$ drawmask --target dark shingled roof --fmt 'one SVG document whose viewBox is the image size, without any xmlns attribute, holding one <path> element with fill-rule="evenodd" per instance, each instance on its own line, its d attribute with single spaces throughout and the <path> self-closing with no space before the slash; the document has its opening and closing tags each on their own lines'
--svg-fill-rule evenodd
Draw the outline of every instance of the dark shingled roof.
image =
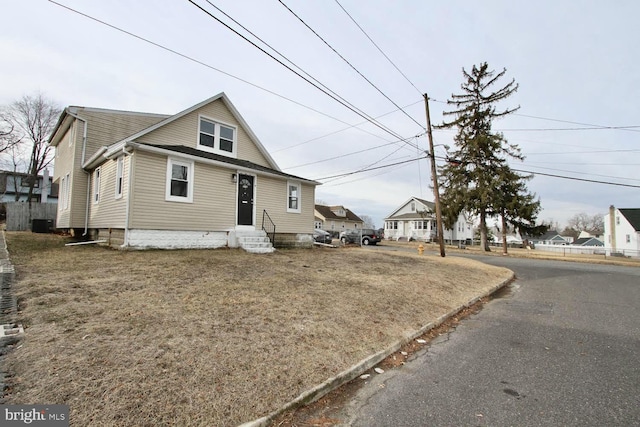
<svg viewBox="0 0 640 427">
<path fill-rule="evenodd" d="M 193 156 L 225 163 L 267 173 L 289 178 L 311 182 L 316 182 L 311 180 L 292 175 L 245 160 L 238 159 L 207 152 L 193 148 L 180 145 L 160 145 L 141 143 L 144 145 Z"/>
<path fill-rule="evenodd" d="M 323 216 L 327 219 L 342 220 L 346 220 L 353 221 L 362 222 L 364 221 L 351 211 L 345 208 L 346 217 L 338 216 L 332 212 L 330 206 L 320 205 L 316 204 L 315 209 Z"/>
<path fill-rule="evenodd" d="M 634 228 L 635 231 L 640 231 L 640 209 L 635 208 L 633 209 L 618 209 L 627 220 Z"/>
</svg>

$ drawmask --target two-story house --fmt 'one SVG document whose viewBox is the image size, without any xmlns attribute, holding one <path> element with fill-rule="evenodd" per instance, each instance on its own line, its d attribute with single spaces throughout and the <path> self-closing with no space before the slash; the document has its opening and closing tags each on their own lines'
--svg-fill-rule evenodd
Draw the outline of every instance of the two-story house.
<svg viewBox="0 0 640 427">
<path fill-rule="evenodd" d="M 72 106 L 63 110 L 49 143 L 56 148 L 54 180 L 60 188 L 56 227 L 98 240 L 106 240 L 109 245 L 124 248 L 191 248 L 248 247 L 248 241 L 264 236 L 263 228 L 269 232 L 271 241 L 275 246 L 311 246 L 316 182 L 282 172 L 227 96 L 221 93 L 173 115 L 165 115 Z"/>
</svg>

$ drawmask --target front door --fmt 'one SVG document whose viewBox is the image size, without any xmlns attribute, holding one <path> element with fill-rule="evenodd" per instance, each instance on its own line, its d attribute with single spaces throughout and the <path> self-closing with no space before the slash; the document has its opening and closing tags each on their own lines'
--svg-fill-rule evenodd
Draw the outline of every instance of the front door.
<svg viewBox="0 0 640 427">
<path fill-rule="evenodd" d="M 254 211 L 253 206 L 254 176 L 239 174 L 238 179 L 238 192 L 237 225 L 254 225 L 253 214 Z"/>
</svg>

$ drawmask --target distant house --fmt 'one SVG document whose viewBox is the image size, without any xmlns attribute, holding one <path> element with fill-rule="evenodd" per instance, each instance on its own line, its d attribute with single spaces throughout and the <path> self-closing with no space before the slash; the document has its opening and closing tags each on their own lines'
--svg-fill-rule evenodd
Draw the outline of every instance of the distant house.
<svg viewBox="0 0 640 427">
<path fill-rule="evenodd" d="M 31 175 L 25 173 L 0 170 L 0 202 L 4 203 L 8 202 L 27 201 Z M 38 175 L 33 188 L 32 201 L 47 203 L 57 203 L 58 195 L 58 184 L 53 182 L 53 177 L 49 177 L 49 172 L 45 169 L 43 175 Z"/>
<path fill-rule="evenodd" d="M 582 238 L 579 238 L 575 240 L 572 244 L 578 246 L 594 246 L 603 247 L 604 243 L 598 239 L 594 237 L 586 237 Z"/>
<path fill-rule="evenodd" d="M 592 230 L 590 231 L 584 230 L 579 233 L 578 237 L 579 239 L 586 238 L 595 238 L 601 241 L 604 239 L 603 231 L 596 231 Z"/>
<path fill-rule="evenodd" d="M 550 245 L 566 245 L 570 244 L 573 240 L 573 238 L 569 236 L 561 236 L 557 231 L 553 230 L 549 230 L 541 236 L 532 237 L 528 240 L 535 244 Z"/>
<path fill-rule="evenodd" d="M 341 205 L 329 206 L 316 204 L 314 214 L 314 228 L 321 229 L 331 232 L 341 232 L 347 230 L 360 229 L 364 227 L 364 221 L 353 212 Z"/>
<path fill-rule="evenodd" d="M 282 172 L 266 149 L 225 94 L 220 93 L 173 115 L 168 115 L 72 106 L 64 108 L 49 143 L 56 148 L 54 182 L 59 184 L 61 196 L 58 205 L 57 226 L 95 239 L 106 240 L 108 245 L 125 248 L 198 248 L 241 247 L 252 252 L 270 252 L 276 246 L 312 246 L 312 225 L 316 182 Z"/>
<path fill-rule="evenodd" d="M 615 253 L 624 253 L 629 250 L 631 256 L 638 256 L 640 253 L 640 208 L 616 208 L 612 205 L 609 210 L 609 212 L 604 218 L 605 231 L 604 232 L 606 245 L 611 248 L 611 251 Z"/>
<path fill-rule="evenodd" d="M 385 238 L 395 240 L 403 239 L 412 240 L 431 241 L 435 240 L 437 233 L 435 210 L 435 203 L 415 197 L 411 197 L 384 219 L 385 222 L 384 233 Z M 473 238 L 473 222 L 463 214 L 461 214 L 452 229 L 444 229 L 444 237 L 445 241 L 462 242 Z"/>
</svg>

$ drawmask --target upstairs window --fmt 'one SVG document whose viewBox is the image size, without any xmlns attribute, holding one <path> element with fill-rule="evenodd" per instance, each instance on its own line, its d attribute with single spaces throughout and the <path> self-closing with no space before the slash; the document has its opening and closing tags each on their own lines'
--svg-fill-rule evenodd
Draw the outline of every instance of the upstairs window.
<svg viewBox="0 0 640 427">
<path fill-rule="evenodd" d="M 236 157 L 237 146 L 236 139 L 237 132 L 235 127 L 223 124 L 217 122 L 201 116 L 199 120 L 199 126 L 198 147 L 203 150 L 231 157 Z"/>
</svg>

